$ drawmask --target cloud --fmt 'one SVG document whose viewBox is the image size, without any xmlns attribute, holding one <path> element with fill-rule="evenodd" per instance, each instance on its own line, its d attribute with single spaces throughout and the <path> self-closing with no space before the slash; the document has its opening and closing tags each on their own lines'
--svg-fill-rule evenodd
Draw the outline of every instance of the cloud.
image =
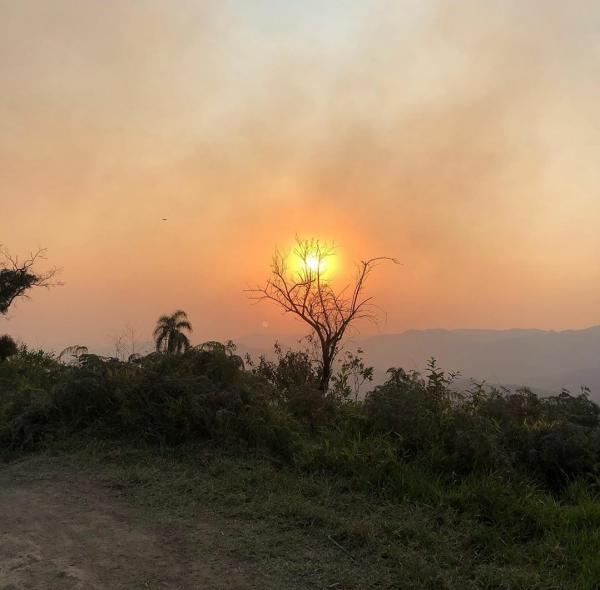
<svg viewBox="0 0 600 590">
<path fill-rule="evenodd" d="M 296 13 L 293 6 L 275 2 L 250 9 L 246 3 L 166 2 L 161 1 L 84 3 L 73 0 L 50 3 L 27 1 L 2 4 L 0 23 L 0 174 L 0 208 L 11 211 L 11 225 L 2 223 L 2 240 L 15 251 L 42 243 L 68 275 L 68 288 L 28 307 L 29 320 L 17 318 L 14 323 L 26 335 L 35 331 L 35 321 L 52 307 L 58 324 L 86 293 L 97 306 L 97 317 L 78 321 L 69 334 L 74 338 L 83 324 L 86 338 L 104 338 L 101 327 L 106 321 L 148 323 L 164 308 L 183 306 L 195 317 L 214 305 L 205 329 L 219 337 L 260 325 L 264 311 L 247 307 L 241 289 L 267 270 L 270 251 L 300 232 L 337 240 L 347 261 L 363 256 L 391 253 L 404 261 L 402 272 L 378 278 L 373 286 L 390 319 L 390 328 L 445 325 L 533 325 L 553 327 L 591 323 L 599 310 L 593 301 L 573 310 L 572 300 L 600 287 L 600 275 L 590 269 L 600 245 L 596 121 L 598 90 L 594 83 L 600 52 L 596 34 L 600 11 L 592 1 L 506 2 L 370 1 L 352 9 Z M 264 319 L 276 328 L 283 321 L 275 314 Z"/>
</svg>

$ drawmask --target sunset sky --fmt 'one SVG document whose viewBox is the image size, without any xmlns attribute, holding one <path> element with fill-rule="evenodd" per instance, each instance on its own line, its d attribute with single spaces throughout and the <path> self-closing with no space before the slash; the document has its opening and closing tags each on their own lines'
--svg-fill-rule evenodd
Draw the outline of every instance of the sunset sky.
<svg viewBox="0 0 600 590">
<path fill-rule="evenodd" d="M 194 323 L 194 341 L 302 331 L 302 327 L 267 304 L 252 306 L 243 290 L 267 277 L 272 250 L 292 244 L 295 233 L 337 242 L 341 282 L 359 258 L 384 255 L 397 257 L 403 265 L 385 268 L 372 278 L 371 291 L 388 316 L 378 327 L 364 326 L 364 331 L 397 332 L 408 328 L 507 327 L 576 328 L 600 323 L 600 2 L 589 0 L 398 0 L 394 1 L 238 0 L 0 0 L 0 243 L 17 255 L 42 246 L 48 249 L 47 265 L 60 266 L 65 285 L 18 302 L 0 328 L 30 344 L 58 349 L 71 344 L 104 345 L 129 324 L 147 341 L 158 315 L 182 308 Z"/>
</svg>

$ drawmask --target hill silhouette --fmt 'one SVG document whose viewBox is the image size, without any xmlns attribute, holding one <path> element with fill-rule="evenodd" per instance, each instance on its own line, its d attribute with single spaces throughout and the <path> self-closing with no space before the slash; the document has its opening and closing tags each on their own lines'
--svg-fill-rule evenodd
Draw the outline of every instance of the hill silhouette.
<svg viewBox="0 0 600 590">
<path fill-rule="evenodd" d="M 510 387 L 527 386 L 554 394 L 565 388 L 577 394 L 582 386 L 590 387 L 592 399 L 600 401 L 600 325 L 585 329 L 556 331 L 529 329 L 488 330 L 472 329 L 447 330 L 443 329 L 411 330 L 395 334 L 382 334 L 365 337 L 355 337 L 349 343 L 350 348 L 362 348 L 367 363 L 375 367 L 375 382 L 382 382 L 389 367 L 393 366 L 420 370 L 424 369 L 428 358 L 435 357 L 441 366 L 449 370 L 459 370 L 463 378 L 481 380 Z M 270 350 L 275 336 L 256 335 L 239 339 L 240 349 L 256 355 Z M 298 337 L 287 335 L 278 338 L 281 344 L 297 347 Z"/>
</svg>

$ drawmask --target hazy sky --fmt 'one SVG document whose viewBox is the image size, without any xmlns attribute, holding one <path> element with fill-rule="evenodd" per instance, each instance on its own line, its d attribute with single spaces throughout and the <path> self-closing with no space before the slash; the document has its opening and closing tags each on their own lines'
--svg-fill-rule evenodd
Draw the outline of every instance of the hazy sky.
<svg viewBox="0 0 600 590">
<path fill-rule="evenodd" d="M 195 326 L 194 341 L 256 333 L 296 332 L 300 327 L 267 305 L 251 306 L 242 289 L 266 277 L 272 249 L 290 244 L 295 233 L 336 240 L 341 268 L 348 270 L 353 259 L 378 255 L 396 256 L 403 264 L 374 276 L 371 290 L 388 315 L 378 329 L 389 332 L 414 327 L 582 327 L 600 322 L 600 3 L 590 0 L 418 0 L 374 1 L 29 0 L 0 0 L 0 242 L 15 254 L 47 246 L 50 264 L 62 267 L 63 286 L 19 303 L 0 328 L 30 343 L 58 348 L 71 344 L 101 345 L 130 323 L 147 340 L 157 315 L 180 308 L 187 310 Z"/>
</svg>

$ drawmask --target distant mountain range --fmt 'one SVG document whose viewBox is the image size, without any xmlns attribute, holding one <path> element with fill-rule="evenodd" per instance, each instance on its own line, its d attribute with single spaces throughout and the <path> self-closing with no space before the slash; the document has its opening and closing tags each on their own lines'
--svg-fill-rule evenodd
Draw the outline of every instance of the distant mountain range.
<svg viewBox="0 0 600 590">
<path fill-rule="evenodd" d="M 458 370 L 464 379 L 472 378 L 509 387 L 528 386 L 542 391 L 558 393 L 564 387 L 577 394 L 583 385 L 591 389 L 591 397 L 600 403 L 600 325 L 586 329 L 555 331 L 513 329 L 507 330 L 411 330 L 396 334 L 385 334 L 353 339 L 348 347 L 352 349 L 359 347 L 363 350 L 365 360 L 375 368 L 376 380 L 380 383 L 385 377 L 385 371 L 390 367 L 423 370 L 429 357 L 435 357 L 441 367 L 447 370 Z M 272 350 L 274 336 L 261 335 L 238 339 L 240 351 L 256 355 Z M 297 347 L 297 338 L 287 336 L 278 339 L 285 346 Z"/>
</svg>

